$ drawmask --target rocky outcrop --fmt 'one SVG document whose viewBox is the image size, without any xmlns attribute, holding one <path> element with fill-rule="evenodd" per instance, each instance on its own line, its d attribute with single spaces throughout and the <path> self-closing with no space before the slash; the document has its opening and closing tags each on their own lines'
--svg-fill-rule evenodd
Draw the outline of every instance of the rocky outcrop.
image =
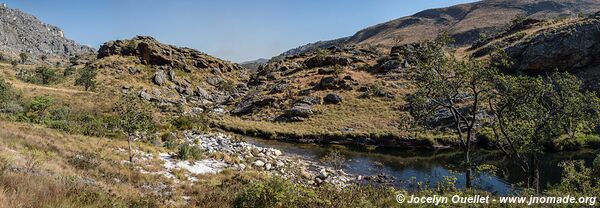
<svg viewBox="0 0 600 208">
<path fill-rule="evenodd" d="M 308 68 L 322 67 L 329 66 L 336 66 L 334 65 L 346 66 L 350 64 L 351 62 L 349 58 L 345 57 L 332 55 L 327 55 L 329 56 L 315 56 L 305 60 L 304 63 Z"/>
<path fill-rule="evenodd" d="M 231 114 L 236 115 L 241 115 L 250 114 L 254 112 L 259 110 L 264 107 L 272 104 L 275 100 L 274 98 L 265 96 L 253 95 L 249 95 L 245 97 L 243 101 L 239 102 L 236 106 L 231 112 Z"/>
<path fill-rule="evenodd" d="M 221 72 L 228 72 L 240 70 L 243 68 L 237 64 L 236 64 L 213 57 L 196 50 L 188 48 L 181 48 L 170 45 L 160 43 L 154 38 L 146 36 L 137 36 L 130 40 L 118 40 L 105 43 L 101 46 L 98 52 L 98 57 L 99 59 L 113 55 L 130 56 L 134 56 L 138 57 L 141 63 L 149 65 L 166 66 L 180 69 L 186 71 L 201 69 L 206 69 L 210 70 L 217 69 Z"/>
<path fill-rule="evenodd" d="M 596 14 L 577 22 L 554 28 L 550 28 L 539 32 L 529 38 L 505 49 L 513 64 L 510 70 L 533 74 L 537 74 L 556 69 L 575 72 L 596 66 L 600 63 L 600 12 Z"/>
<path fill-rule="evenodd" d="M 63 30 L 57 27 L 42 22 L 33 16 L 16 9 L 12 9 L 5 6 L 0 6 L 0 51 L 7 56 L 11 56 L 16 59 L 20 53 L 25 53 L 29 56 L 28 60 L 35 62 L 41 61 L 41 56 L 60 58 L 66 59 L 71 56 L 79 55 L 89 53 L 94 53 L 94 49 L 90 47 L 84 46 L 66 38 Z"/>
</svg>

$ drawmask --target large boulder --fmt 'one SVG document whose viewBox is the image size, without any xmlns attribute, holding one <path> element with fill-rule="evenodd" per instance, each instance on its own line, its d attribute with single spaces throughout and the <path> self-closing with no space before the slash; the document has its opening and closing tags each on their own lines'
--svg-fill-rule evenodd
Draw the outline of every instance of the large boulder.
<svg viewBox="0 0 600 208">
<path fill-rule="evenodd" d="M 281 122 L 295 122 L 304 121 L 313 114 L 312 107 L 313 106 L 303 103 L 297 103 L 291 108 L 284 111 L 283 114 L 276 118 L 276 121 Z"/>
<path fill-rule="evenodd" d="M 309 105 L 321 104 L 322 100 L 320 97 L 316 96 L 307 96 L 298 100 L 296 103 L 303 103 Z"/>
<path fill-rule="evenodd" d="M 328 104 L 337 104 L 341 103 L 343 99 L 340 95 L 331 93 L 333 94 L 329 94 L 324 97 L 324 102 Z"/>
<path fill-rule="evenodd" d="M 271 97 L 252 95 L 248 95 L 243 101 L 239 102 L 236 106 L 231 112 L 231 114 L 236 115 L 244 115 L 253 113 L 262 108 L 271 105 L 275 100 L 275 99 Z"/>
<path fill-rule="evenodd" d="M 334 89 L 338 88 L 338 85 L 339 81 L 337 78 L 333 77 L 324 77 L 320 80 L 319 85 L 319 87 L 322 89 Z"/>
<path fill-rule="evenodd" d="M 312 108 L 310 105 L 302 104 L 297 104 L 299 105 L 295 105 L 291 108 L 285 111 L 285 114 L 290 116 L 307 117 L 313 114 Z"/>
<path fill-rule="evenodd" d="M 349 58 L 335 55 L 330 55 L 326 56 L 314 56 L 310 58 L 305 60 L 304 63 L 308 68 L 322 67 L 331 66 L 337 65 L 344 66 L 350 65 L 351 61 Z"/>
<path fill-rule="evenodd" d="M 153 82 L 158 85 L 163 85 L 166 81 L 166 76 L 164 72 L 165 71 L 160 70 L 156 72 L 153 78 Z"/>
<path fill-rule="evenodd" d="M 200 99 L 205 100 L 211 100 L 211 96 L 206 90 L 199 86 L 197 86 L 196 89 L 196 94 Z"/>
</svg>

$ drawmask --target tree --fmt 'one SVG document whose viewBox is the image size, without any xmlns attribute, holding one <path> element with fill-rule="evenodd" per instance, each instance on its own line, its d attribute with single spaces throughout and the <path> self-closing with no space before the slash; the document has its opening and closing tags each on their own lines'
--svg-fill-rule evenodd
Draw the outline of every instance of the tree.
<svg viewBox="0 0 600 208">
<path fill-rule="evenodd" d="M 54 101 L 54 100 L 51 96 L 45 95 L 43 96 L 37 96 L 33 98 L 29 104 L 29 112 L 33 114 L 30 114 L 29 117 L 33 117 L 33 120 L 37 122 L 43 122 L 47 114 L 48 109 L 53 105 Z"/>
<path fill-rule="evenodd" d="M 13 67 L 13 69 L 17 70 L 16 69 L 18 65 L 18 61 L 16 60 L 12 60 L 11 62 L 11 66 Z"/>
<path fill-rule="evenodd" d="M 392 38 L 392 39 L 394 46 L 398 46 L 402 44 L 405 39 L 404 38 L 402 35 L 399 35 Z"/>
<path fill-rule="evenodd" d="M 20 53 L 19 56 L 22 64 L 25 64 L 26 60 L 27 62 L 28 57 L 29 56 L 25 53 Z"/>
<path fill-rule="evenodd" d="M 80 77 L 75 81 L 75 85 L 78 86 L 84 86 L 86 92 L 87 91 L 95 88 L 96 86 L 95 78 L 97 74 L 97 71 L 94 69 L 90 67 L 85 67 L 80 73 Z"/>
<path fill-rule="evenodd" d="M 545 147 L 561 136 L 574 141 L 577 133 L 590 132 L 597 125 L 600 101 L 597 96 L 592 93 L 580 90 L 582 83 L 579 79 L 567 73 L 554 73 L 549 76 L 540 77 L 515 76 L 498 74 L 496 77 L 494 94 L 490 96 L 488 102 L 489 108 L 495 118 L 491 125 L 498 147 L 516 163 L 527 176 L 527 187 L 535 189 L 539 194 L 539 155 L 543 153 Z"/>
<path fill-rule="evenodd" d="M 41 55 L 40 58 L 42 61 L 46 61 L 48 57 L 45 55 Z"/>
<path fill-rule="evenodd" d="M 7 102 L 11 100 L 12 96 L 12 85 L 4 80 L 1 76 L 0 79 L 0 104 L 6 103 Z"/>
<path fill-rule="evenodd" d="M 133 97 L 128 96 L 123 99 L 115 104 L 113 110 L 119 117 L 118 125 L 117 126 L 122 132 L 126 134 L 128 139 L 129 153 L 129 160 L 133 163 L 132 143 L 134 139 L 136 134 L 154 129 L 156 125 L 154 121 L 148 106 Z"/>
<path fill-rule="evenodd" d="M 41 67 L 37 67 L 35 71 L 37 81 L 34 81 L 44 84 L 48 84 L 56 80 L 57 75 L 55 71 L 47 67 L 43 66 Z"/>
<path fill-rule="evenodd" d="M 424 123 L 428 118 L 435 117 L 438 112 L 443 111 L 448 112 L 451 117 L 452 127 L 458 136 L 459 141 L 464 153 L 464 162 L 467 167 L 467 173 L 465 174 L 467 187 L 470 188 L 471 184 L 471 170 L 473 166 L 471 158 L 471 154 L 473 146 L 473 141 L 478 132 L 477 124 L 481 122 L 481 114 L 484 109 L 484 104 L 485 98 L 491 89 L 488 78 L 495 71 L 482 62 L 473 60 L 460 61 L 445 52 L 445 46 L 452 41 L 446 33 L 432 42 L 427 42 L 427 47 L 420 49 L 417 56 L 419 60 L 414 76 L 417 89 L 416 92 L 409 97 L 410 109 L 411 115 L 420 123 Z"/>
</svg>

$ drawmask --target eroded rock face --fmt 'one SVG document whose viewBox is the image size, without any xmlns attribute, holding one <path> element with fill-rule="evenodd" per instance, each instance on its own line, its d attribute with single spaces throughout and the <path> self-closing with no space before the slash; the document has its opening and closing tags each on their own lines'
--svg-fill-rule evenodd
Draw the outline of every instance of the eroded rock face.
<svg viewBox="0 0 600 208">
<path fill-rule="evenodd" d="M 67 58 L 71 56 L 89 53 L 94 53 L 94 49 L 89 47 L 78 44 L 72 40 L 66 39 L 63 31 L 59 28 L 42 22 L 33 16 L 16 9 L 12 9 L 4 6 L 0 6 L 0 50 L 7 56 L 17 57 L 19 53 L 23 52 L 29 55 L 28 61 L 39 61 L 39 56 L 44 55 L 51 57 Z"/>
<path fill-rule="evenodd" d="M 506 51 L 514 64 L 510 69 L 532 74 L 542 73 L 550 70 L 557 69 L 567 71 L 574 71 L 591 67 L 596 66 L 600 63 L 600 28 L 600 13 L 599 13 L 575 24 L 570 24 L 556 28 L 552 28 L 537 34 L 528 41 L 524 41 L 507 48 Z"/>
<path fill-rule="evenodd" d="M 181 48 L 161 43 L 152 37 L 144 36 L 137 36 L 130 40 L 119 40 L 108 42 L 102 45 L 98 52 L 98 59 L 113 55 L 130 56 L 137 56 L 143 64 L 162 66 L 168 66 L 181 69 L 185 71 L 189 71 L 193 69 L 204 69 L 212 71 L 218 70 L 220 75 L 221 72 L 228 72 L 243 69 L 239 65 L 213 57 L 196 50 L 188 48 Z"/>
</svg>

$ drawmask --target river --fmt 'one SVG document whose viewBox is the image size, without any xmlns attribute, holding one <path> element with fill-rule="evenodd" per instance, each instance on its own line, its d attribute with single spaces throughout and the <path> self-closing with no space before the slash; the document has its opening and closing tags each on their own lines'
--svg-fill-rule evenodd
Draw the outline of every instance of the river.
<svg viewBox="0 0 600 208">
<path fill-rule="evenodd" d="M 464 157 L 461 151 L 455 150 L 404 150 L 384 148 L 371 148 L 343 145 L 300 144 L 246 137 L 246 141 L 259 146 L 277 148 L 289 154 L 297 155 L 309 160 L 317 161 L 334 149 L 339 150 L 347 160 L 345 171 L 349 173 L 363 175 L 376 175 L 382 173 L 396 178 L 394 186 L 411 190 L 429 187 L 433 187 L 443 181 L 446 176 L 456 176 L 456 188 L 465 188 L 465 169 L 460 165 Z M 508 195 L 518 192 L 525 179 L 525 174 L 508 158 L 498 151 L 479 150 L 473 153 L 474 160 L 479 164 L 490 164 L 497 167 L 496 174 L 478 173 L 474 175 L 473 186 L 499 195 Z M 584 160 L 587 166 L 591 166 L 592 161 L 600 151 L 589 149 L 584 150 L 550 153 L 541 156 L 540 173 L 540 184 L 543 189 L 560 182 L 562 172 L 558 164 L 566 160 Z M 415 184 L 421 182 L 421 187 Z"/>
</svg>

